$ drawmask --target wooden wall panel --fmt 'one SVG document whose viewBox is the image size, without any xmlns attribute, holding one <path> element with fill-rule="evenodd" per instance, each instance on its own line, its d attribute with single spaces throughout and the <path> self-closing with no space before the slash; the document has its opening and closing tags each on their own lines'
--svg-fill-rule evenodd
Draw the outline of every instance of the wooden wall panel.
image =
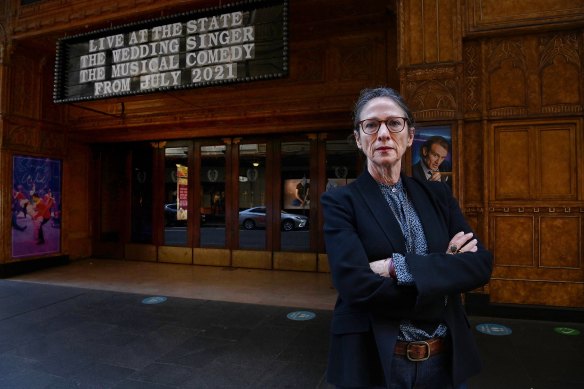
<svg viewBox="0 0 584 389">
<path fill-rule="evenodd" d="M 456 67 L 446 65 L 423 68 L 414 68 L 406 70 L 402 73 L 402 92 L 409 106 L 418 122 L 441 120 L 453 120 L 456 116 L 458 109 L 458 85 L 456 81 Z"/>
<path fill-rule="evenodd" d="M 584 277 L 583 234 L 584 208 L 575 209 L 564 207 L 533 208 L 511 207 L 509 208 L 492 208 L 490 216 L 490 231 L 495 264 L 490 284 L 490 300 L 494 303 L 508 303 L 582 307 L 584 303 Z M 541 293 L 544 288 L 548 293 Z"/>
<path fill-rule="evenodd" d="M 493 116 L 499 116 L 523 114 L 527 113 L 527 86 L 528 82 L 527 75 L 527 67 L 524 44 L 522 40 L 518 39 L 495 39 L 490 41 L 488 45 L 487 61 L 487 68 L 489 75 L 489 85 L 488 89 L 489 95 L 489 108 Z"/>
<path fill-rule="evenodd" d="M 536 283 L 529 281 L 513 279 L 492 279 L 490 283 L 490 298 L 491 302 L 500 303 L 518 304 L 539 305 L 551 305 L 559 307 L 580 307 L 584 306 L 584 285 L 580 282 L 569 283 L 565 282 L 547 282 L 545 281 Z"/>
<path fill-rule="evenodd" d="M 483 197 L 483 191 L 485 187 L 485 180 L 483 172 L 483 151 L 484 147 L 482 126 L 482 122 L 470 122 L 465 125 L 463 136 L 461 136 L 462 148 L 460 155 L 461 158 L 460 163 L 464 170 L 461 178 L 463 191 L 463 198 L 466 205 L 482 206 Z"/>
<path fill-rule="evenodd" d="M 461 60 L 461 22 L 459 17 L 458 2 L 454 0 L 413 0 L 403 3 L 404 25 L 401 30 L 404 37 L 404 46 L 402 51 L 405 55 L 401 60 L 404 65 L 447 63 Z"/>
<path fill-rule="evenodd" d="M 9 105 L 10 103 L 9 111 L 18 116 L 38 119 L 40 110 L 40 73 L 38 70 L 39 64 L 38 59 L 33 59 L 23 53 L 22 49 L 12 56 L 10 65 L 11 71 L 11 79 Z"/>
<path fill-rule="evenodd" d="M 581 71 L 582 67 L 579 46 L 579 40 L 577 34 L 573 33 L 566 33 L 562 34 L 558 34 L 542 36 L 540 39 L 540 53 L 539 68 L 541 83 L 541 101 L 542 109 L 547 112 L 561 111 L 565 107 L 570 107 L 581 108 L 581 81 Z"/>
<path fill-rule="evenodd" d="M 578 179 L 583 169 L 578 166 L 577 151 L 578 146 L 577 139 L 578 120 L 570 121 L 557 121 L 521 123 L 505 125 L 494 125 L 493 130 L 493 147 L 491 151 L 493 162 L 491 173 L 493 178 L 491 192 L 495 201 L 510 200 L 521 200 L 525 201 L 540 200 L 577 200 L 578 194 Z"/>
<path fill-rule="evenodd" d="M 584 270 L 582 260 L 582 231 L 581 218 L 574 216 L 546 216 L 539 219 L 540 243 L 539 265 L 543 267 L 554 267 L 578 269 Z"/>
<path fill-rule="evenodd" d="M 464 116 L 470 118 L 479 118 L 484 106 L 482 91 L 482 83 L 483 79 L 481 47 L 480 42 L 468 42 L 464 45 L 463 56 L 464 70 L 463 77 L 463 86 Z"/>
<path fill-rule="evenodd" d="M 90 180 L 97 177 L 92 176 L 92 172 L 89 166 L 90 161 L 88 157 L 91 154 L 88 145 L 72 144 L 68 146 L 67 162 L 63 164 L 63 188 L 62 203 L 63 227 L 62 231 L 63 237 L 63 252 L 69 254 L 71 259 L 86 258 L 90 256 L 92 252 L 92 235 L 89 209 L 97 204 L 92 203 L 93 198 L 90 194 L 89 187 Z"/>
<path fill-rule="evenodd" d="M 539 174 L 539 188 L 538 193 L 540 198 L 554 198 L 575 199 L 577 195 L 577 186 L 576 143 L 575 125 L 564 124 L 557 127 L 557 128 L 545 126 L 539 131 L 537 131 L 537 146 L 536 158 Z"/>
<path fill-rule="evenodd" d="M 494 188 L 495 198 L 499 200 L 506 199 L 530 198 L 530 182 L 533 175 L 530 160 L 530 140 L 528 128 L 498 128 L 495 133 L 494 150 L 495 155 L 494 157 L 495 165 L 492 174 L 494 178 Z"/>
<path fill-rule="evenodd" d="M 523 28 L 554 24 L 582 19 L 584 15 L 584 0 L 532 0 L 512 1 L 490 0 L 467 0 L 467 13 L 466 34 L 493 32 L 497 32 L 503 29 Z"/>
<path fill-rule="evenodd" d="M 515 216 L 500 215 L 492 217 L 492 225 L 493 235 L 494 248 L 493 252 L 496 266 L 517 266 L 530 267 L 534 266 L 535 243 L 534 224 L 534 218 L 531 216 Z"/>
<path fill-rule="evenodd" d="M 582 74 L 583 60 L 582 47 L 584 36 L 573 31 L 566 31 L 506 37 L 498 37 L 483 40 L 483 51 L 478 59 L 475 59 L 478 52 L 475 48 L 476 43 L 465 45 L 465 57 L 471 61 L 465 65 L 466 80 L 473 82 L 467 89 L 473 93 L 472 85 L 475 89 L 476 63 L 484 62 L 484 68 L 486 75 L 484 82 L 488 91 L 485 108 L 491 117 L 509 117 L 526 116 L 530 114 L 545 114 L 549 115 L 581 113 L 583 111 L 582 92 L 584 79 Z"/>
</svg>

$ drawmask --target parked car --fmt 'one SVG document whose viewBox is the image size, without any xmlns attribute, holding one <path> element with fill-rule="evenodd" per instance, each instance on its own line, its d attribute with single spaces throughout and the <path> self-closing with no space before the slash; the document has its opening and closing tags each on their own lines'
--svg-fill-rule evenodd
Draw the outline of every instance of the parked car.
<svg viewBox="0 0 584 389">
<path fill-rule="evenodd" d="M 249 230 L 266 226 L 266 207 L 253 207 L 239 212 L 239 224 L 245 229 Z M 301 215 L 294 214 L 283 211 L 281 213 L 281 228 L 285 231 L 291 231 L 295 229 L 302 229 L 307 227 L 308 223 L 308 217 Z"/>
<path fill-rule="evenodd" d="M 173 203 L 165 204 L 164 208 L 165 222 L 165 226 L 187 226 L 188 222 L 186 219 L 182 220 L 177 220 L 177 202 Z M 201 224 L 206 222 L 208 216 L 206 211 L 205 213 L 205 208 L 201 208 Z"/>
</svg>

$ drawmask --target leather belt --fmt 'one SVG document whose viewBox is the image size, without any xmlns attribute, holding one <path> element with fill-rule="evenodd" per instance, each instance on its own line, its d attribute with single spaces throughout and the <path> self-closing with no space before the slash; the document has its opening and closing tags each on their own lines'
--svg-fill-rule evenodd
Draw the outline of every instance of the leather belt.
<svg viewBox="0 0 584 389">
<path fill-rule="evenodd" d="M 394 351 L 394 354 L 407 357 L 408 360 L 416 362 L 424 361 L 435 355 L 445 352 L 449 349 L 449 342 L 443 338 L 435 338 L 423 341 L 414 341 L 410 342 L 402 341 L 397 341 Z"/>
</svg>

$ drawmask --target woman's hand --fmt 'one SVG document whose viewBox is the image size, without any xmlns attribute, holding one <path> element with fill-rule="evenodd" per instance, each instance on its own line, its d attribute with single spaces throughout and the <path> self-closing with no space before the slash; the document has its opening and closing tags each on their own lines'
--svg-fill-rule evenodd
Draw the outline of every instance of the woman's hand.
<svg viewBox="0 0 584 389">
<path fill-rule="evenodd" d="M 465 234 L 463 230 L 455 235 L 450 241 L 446 253 L 449 254 L 455 254 L 469 252 L 476 252 L 478 249 L 477 245 L 478 243 L 477 239 L 470 239 L 474 236 L 472 232 L 466 233 Z"/>
<path fill-rule="evenodd" d="M 375 261 L 369 263 L 371 270 L 376 273 L 383 277 L 390 277 L 389 268 L 389 258 L 384 259 Z"/>
</svg>

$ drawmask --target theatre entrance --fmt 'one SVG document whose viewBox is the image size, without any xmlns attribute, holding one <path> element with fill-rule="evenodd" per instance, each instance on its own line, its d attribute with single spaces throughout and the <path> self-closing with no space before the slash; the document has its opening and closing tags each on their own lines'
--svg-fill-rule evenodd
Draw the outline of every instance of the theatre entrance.
<svg viewBox="0 0 584 389">
<path fill-rule="evenodd" d="M 261 138 L 236 137 L 232 138 L 160 141 L 94 146 L 95 168 L 99 178 L 95 183 L 95 211 L 93 255 L 102 257 L 177 263 L 287 270 L 328 271 L 322 235 L 322 221 L 318 201 L 321 194 L 332 187 L 345 185 L 355 178 L 362 165 L 362 160 L 347 130 L 336 133 L 318 133 Z"/>
</svg>

